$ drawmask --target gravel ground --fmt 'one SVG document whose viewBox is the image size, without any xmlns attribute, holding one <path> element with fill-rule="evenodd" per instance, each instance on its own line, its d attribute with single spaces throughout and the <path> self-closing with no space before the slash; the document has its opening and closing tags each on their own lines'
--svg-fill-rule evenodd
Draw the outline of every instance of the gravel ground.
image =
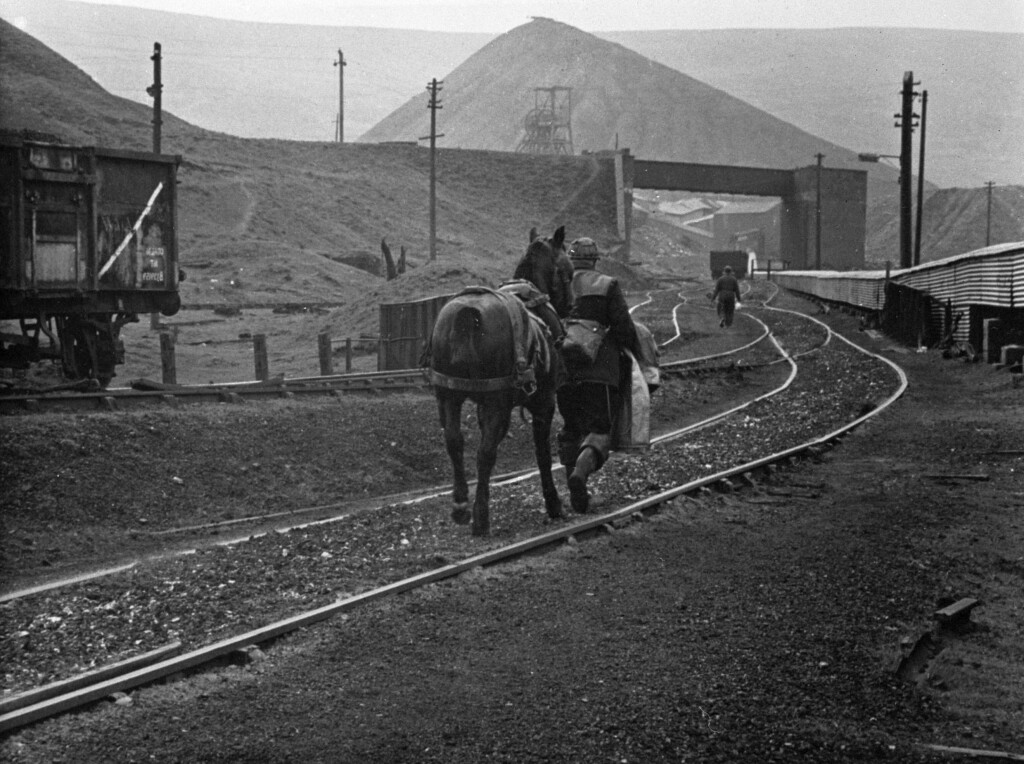
<svg viewBox="0 0 1024 764">
<path fill-rule="evenodd" d="M 3 740 L 0 754 L 24 761 L 410 761 L 905 761 L 938 757 L 919 743 L 1022 751 L 1021 498 L 1019 440 L 1001 424 L 1021 411 L 1020 397 L 998 373 L 921 354 L 896 353 L 885 341 L 876 344 L 910 368 L 912 387 L 900 402 L 815 462 L 802 462 L 743 492 L 678 499 L 647 522 L 537 558 L 485 569 L 358 611 L 279 641 L 248 663 L 138 692 L 109 705 L 36 725 Z M 115 639 L 160 641 L 239 628 L 291 596 L 300 610 L 402 574 L 463 555 L 475 542 L 449 526 L 445 501 L 365 516 L 348 527 L 260 539 L 239 552 L 222 549 L 134 572 L 118 598 L 83 586 L 70 614 L 39 607 L 32 634 L 103 623 L 102 612 L 119 624 Z M 777 447 L 823 413 L 812 402 L 819 388 L 792 390 L 785 432 L 772 405 L 752 409 L 730 424 L 637 457 L 615 457 L 596 483 L 609 502 L 656 493 L 662 486 L 728 461 L 742 447 Z M 863 375 L 879 389 L 836 384 L 829 414 L 840 422 L 893 386 L 838 344 L 801 359 L 844 381 Z M 963 595 L 983 598 L 973 629 L 934 635 L 937 646 L 923 672 L 905 679 L 894 670 L 919 635 L 932 629 L 932 610 Z M 543 521 L 534 489 L 520 486 L 495 497 L 496 538 L 478 545 L 504 543 Z M 177 584 L 190 567 L 209 579 L 208 607 L 181 609 L 203 588 Z M 5 658 L 26 649 L 9 638 L 26 616 L 5 604 Z M 77 636 L 68 640 L 70 665 L 90 654 Z M 29 677 L 8 673 L 8 686 L 20 686 Z M 748 385 L 757 372 L 745 371 L 733 386 Z"/>
</svg>

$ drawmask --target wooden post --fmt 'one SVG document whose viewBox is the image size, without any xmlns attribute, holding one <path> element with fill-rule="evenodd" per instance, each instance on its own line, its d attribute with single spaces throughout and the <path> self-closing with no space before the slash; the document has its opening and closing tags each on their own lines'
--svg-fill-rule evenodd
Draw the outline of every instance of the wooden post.
<svg viewBox="0 0 1024 764">
<path fill-rule="evenodd" d="M 151 312 L 150 315 L 150 329 L 155 331 L 160 329 L 160 314 L 157 312 Z"/>
<path fill-rule="evenodd" d="M 253 338 L 254 361 L 255 367 L 255 376 L 257 380 L 266 381 L 269 377 L 269 368 L 267 354 L 266 334 L 255 334 Z"/>
<path fill-rule="evenodd" d="M 346 361 L 346 373 L 350 373 L 352 370 L 352 338 L 346 338 L 346 349 L 345 353 Z"/>
<path fill-rule="evenodd" d="M 766 280 L 770 282 L 771 280 L 771 262 L 770 257 L 766 262 Z"/>
<path fill-rule="evenodd" d="M 170 332 L 161 332 L 160 337 L 160 342 L 162 369 L 162 380 L 164 384 L 177 384 L 176 375 L 176 365 L 174 335 Z"/>
<path fill-rule="evenodd" d="M 386 278 L 389 281 L 395 279 L 398 275 L 395 263 L 390 249 L 386 242 L 385 238 L 382 237 L 380 247 L 385 260 Z"/>
<path fill-rule="evenodd" d="M 333 374 L 331 337 L 329 333 L 325 331 L 318 334 L 318 347 L 321 376 L 328 376 Z"/>
</svg>

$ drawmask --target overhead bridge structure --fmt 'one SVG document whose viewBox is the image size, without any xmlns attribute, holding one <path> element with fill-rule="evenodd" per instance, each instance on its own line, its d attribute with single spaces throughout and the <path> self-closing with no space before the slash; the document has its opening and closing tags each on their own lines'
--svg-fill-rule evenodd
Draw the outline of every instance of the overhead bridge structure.
<svg viewBox="0 0 1024 764">
<path fill-rule="evenodd" d="M 862 267 L 864 263 L 867 198 L 867 171 L 825 168 L 814 165 L 790 170 L 635 159 L 627 149 L 610 153 L 615 163 L 616 195 L 619 236 L 625 243 L 624 256 L 628 259 L 632 221 L 632 195 L 635 188 L 706 193 L 780 197 L 781 201 L 780 251 L 786 253 L 791 268 L 843 270 Z"/>
</svg>

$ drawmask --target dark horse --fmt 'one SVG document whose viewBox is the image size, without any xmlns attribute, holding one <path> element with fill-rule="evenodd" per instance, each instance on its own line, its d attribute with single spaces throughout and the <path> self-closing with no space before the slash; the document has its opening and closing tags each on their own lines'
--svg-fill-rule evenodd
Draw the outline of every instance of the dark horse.
<svg viewBox="0 0 1024 764">
<path fill-rule="evenodd" d="M 552 519 L 566 516 L 552 477 L 550 434 L 555 410 L 556 352 L 544 323 L 528 311 L 511 288 L 468 287 L 447 302 L 438 314 L 425 355 L 427 373 L 435 391 L 446 447 L 453 466 L 453 520 L 463 525 L 472 519 L 472 535 L 489 534 L 489 483 L 496 460 L 498 446 L 509 430 L 512 410 L 518 406 L 530 411 L 535 452 L 547 513 Z M 472 512 L 468 509 L 468 486 L 463 462 L 464 438 L 461 429 L 461 408 L 467 399 L 476 403 L 481 437 L 477 455 L 477 483 Z"/>
</svg>

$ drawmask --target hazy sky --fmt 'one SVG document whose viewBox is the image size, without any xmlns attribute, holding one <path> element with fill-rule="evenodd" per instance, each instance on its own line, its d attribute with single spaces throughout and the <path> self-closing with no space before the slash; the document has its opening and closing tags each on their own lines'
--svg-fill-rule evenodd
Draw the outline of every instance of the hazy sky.
<svg viewBox="0 0 1024 764">
<path fill-rule="evenodd" d="M 502 33 L 529 21 L 531 16 L 546 16 L 591 32 L 649 29 L 783 28 L 825 28 L 865 26 L 936 28 L 1024 33 L 1024 0 L 81 0 L 108 5 L 122 5 L 239 20 L 336 26 L 366 26 L 470 32 Z"/>
</svg>

